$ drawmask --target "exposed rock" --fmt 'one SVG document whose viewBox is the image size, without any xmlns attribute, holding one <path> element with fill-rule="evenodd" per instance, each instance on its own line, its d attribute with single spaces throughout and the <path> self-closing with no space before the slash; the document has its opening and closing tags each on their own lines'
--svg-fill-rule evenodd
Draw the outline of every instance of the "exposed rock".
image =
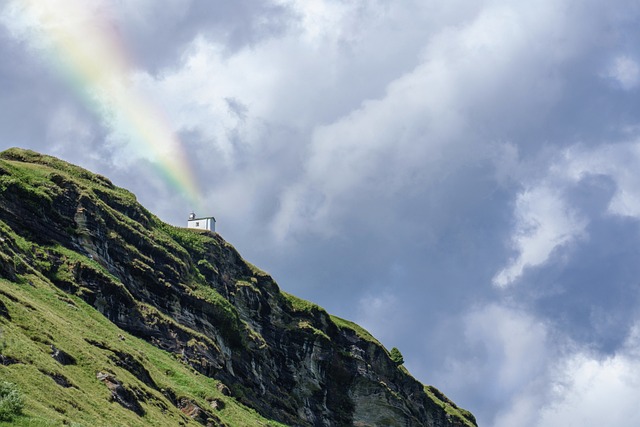
<svg viewBox="0 0 640 427">
<path fill-rule="evenodd" d="M 187 416 L 208 427 L 224 427 L 225 425 L 217 416 L 203 409 L 192 400 L 184 397 L 179 399 L 178 400 L 178 408 Z"/>
<path fill-rule="evenodd" d="M 178 399 L 174 391 L 170 389 L 161 389 L 160 391 L 174 406 L 178 407 Z"/>
<path fill-rule="evenodd" d="M 146 413 L 140 404 L 135 394 L 121 383 L 112 373 L 97 372 L 96 377 L 99 381 L 103 382 L 111 392 L 111 396 L 112 400 L 118 403 L 125 408 L 130 410 L 141 416 L 142 416 Z"/>
<path fill-rule="evenodd" d="M 73 387 L 73 384 L 63 375 L 59 373 L 55 373 L 49 372 L 42 370 L 39 371 L 46 375 L 59 385 L 65 388 L 68 388 Z"/>
<path fill-rule="evenodd" d="M 217 410 L 223 410 L 225 407 L 225 403 L 221 399 L 211 398 L 213 399 L 208 399 L 208 401 L 212 409 Z"/>
<path fill-rule="evenodd" d="M 145 384 L 155 389 L 158 389 L 148 370 L 133 356 L 127 353 L 119 351 L 114 351 L 114 355 L 109 358 L 117 365 L 125 369 Z"/>
<path fill-rule="evenodd" d="M 155 382 L 152 378 L 148 370 L 144 367 L 142 363 L 136 359 L 133 355 L 125 352 L 113 349 L 105 343 L 87 339 L 85 339 L 86 342 L 100 349 L 108 351 L 112 353 L 109 357 L 116 365 L 125 369 L 145 384 L 155 389 L 158 388 Z"/>
<path fill-rule="evenodd" d="M 1 354 L 0 355 L 0 365 L 6 366 L 16 364 L 22 363 L 21 361 L 15 358 Z"/>
<path fill-rule="evenodd" d="M 217 390 L 226 396 L 230 396 L 231 395 L 231 391 L 230 390 L 226 385 L 222 383 L 218 383 L 216 386 Z"/>
<path fill-rule="evenodd" d="M 0 317 L 2 317 L 10 321 L 11 319 L 11 317 L 7 308 L 5 304 L 0 300 Z"/>
<path fill-rule="evenodd" d="M 56 347 L 52 344 L 50 345 L 51 351 L 51 356 L 58 362 L 63 365 L 72 365 L 76 364 L 76 360 L 73 356 Z"/>
</svg>

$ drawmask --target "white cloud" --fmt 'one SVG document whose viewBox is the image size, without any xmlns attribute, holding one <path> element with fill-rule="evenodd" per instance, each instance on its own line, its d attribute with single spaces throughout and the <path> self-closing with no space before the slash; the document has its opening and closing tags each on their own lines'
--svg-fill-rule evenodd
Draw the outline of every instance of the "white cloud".
<svg viewBox="0 0 640 427">
<path fill-rule="evenodd" d="M 640 66 L 637 61 L 630 57 L 625 55 L 622 55 L 615 58 L 609 67 L 607 75 L 618 83 L 624 90 L 631 90 L 636 88 L 640 82 Z"/>
<path fill-rule="evenodd" d="M 230 58 L 224 58 L 223 46 L 207 43 L 202 38 L 193 42 L 180 69 L 176 72 L 168 72 L 157 77 L 147 73 L 138 73 L 135 77 L 135 85 L 146 95 L 159 104 L 167 106 L 169 119 L 175 128 L 184 131 L 197 131 L 208 143 L 208 150 L 216 149 L 231 166 L 236 163 L 238 154 L 232 138 L 233 132 L 243 132 L 239 140 L 242 144 L 249 145 L 255 142 L 253 136 L 244 132 L 250 132 L 253 128 L 244 124 L 244 118 L 236 114 L 230 109 L 227 99 L 235 99 L 239 104 L 247 105 L 251 112 L 250 119 L 261 115 L 270 97 L 266 96 L 260 97 L 254 94 L 264 94 L 264 89 L 275 85 L 267 64 L 263 64 L 260 73 L 256 72 L 257 63 L 249 62 L 258 59 L 249 55 L 240 54 Z"/>
<path fill-rule="evenodd" d="M 492 402 L 499 403 L 499 410 L 494 413 L 477 412 L 480 424 L 495 427 L 562 427 L 566 426 L 597 427 L 608 425 L 627 427 L 637 426 L 640 422 L 640 409 L 637 404 L 637 397 L 640 393 L 640 335 L 638 326 L 629 335 L 624 346 L 613 356 L 601 356 L 579 347 L 551 325 L 540 321 L 535 315 L 500 303 L 491 303 L 473 310 L 464 318 L 464 339 L 472 353 L 467 356 L 460 355 L 450 362 L 446 370 L 438 374 L 438 382 L 448 384 L 447 388 L 453 393 L 481 393 L 485 408 L 491 406 Z"/>
<path fill-rule="evenodd" d="M 518 253 L 517 257 L 512 261 L 494 277 L 493 282 L 497 287 L 505 287 L 517 280 L 527 268 L 540 266 L 548 261 L 553 251 L 573 242 L 583 236 L 587 221 L 564 200 L 562 192 L 554 184 L 543 184 L 524 191 L 518 195 L 514 212 L 516 224 L 511 238 L 512 242 Z"/>
<path fill-rule="evenodd" d="M 449 173 L 470 159 L 482 162 L 486 147 L 493 143 L 478 137 L 487 129 L 486 118 L 502 128 L 511 124 L 494 122 L 503 111 L 517 121 L 521 101 L 527 99 L 527 108 L 543 108 L 557 96 L 559 84 L 553 79 L 549 79 L 546 70 L 550 59 L 559 60 L 568 54 L 562 51 L 563 43 L 554 44 L 554 56 L 531 41 L 537 37 L 549 37 L 546 26 L 559 25 L 558 19 L 543 19 L 554 15 L 551 4 L 531 10 L 493 4 L 467 22 L 453 27 L 443 28 L 426 40 L 419 65 L 389 83 L 383 95 L 363 102 L 348 114 L 328 124 L 315 127 L 303 175 L 299 181 L 291 185 L 282 197 L 281 209 L 272 224 L 276 235 L 285 239 L 287 234 L 300 230 L 329 235 L 355 194 L 377 192 L 385 194 L 411 190 L 410 185 L 418 180 L 423 187 L 436 186 L 440 175 Z M 318 204 L 309 212 L 308 200 L 314 200 Z M 538 68 L 530 67 L 531 61 L 538 61 Z M 521 75 L 512 81 L 514 72 Z"/>
<path fill-rule="evenodd" d="M 515 425 L 537 427 L 562 427 L 566 426 L 597 427 L 607 425 L 629 427 L 640 425 L 640 409 L 637 404 L 637 397 L 640 393 L 640 362 L 637 356 L 639 351 L 637 333 L 632 332 L 623 347 L 613 355 L 605 356 L 594 354 L 585 349 L 576 348 L 566 341 L 564 346 L 571 350 L 562 354 L 548 354 L 544 371 L 540 372 L 540 380 L 534 389 L 524 387 L 516 393 L 511 394 L 511 404 L 498 414 L 493 425 L 497 427 L 507 427 Z M 529 360 L 524 356 L 520 363 L 527 368 Z"/>
<path fill-rule="evenodd" d="M 510 398 L 493 417 L 492 425 L 496 427 L 522 426 L 549 427 L 575 425 L 594 427 L 605 425 L 634 426 L 640 424 L 640 414 L 635 397 L 640 393 L 640 338 L 640 327 L 633 328 L 624 345 L 614 353 L 603 356 L 578 347 L 560 330 L 553 330 L 546 326 L 538 326 L 545 336 L 554 335 L 554 341 L 537 339 L 540 350 L 533 350 L 531 359 L 526 353 L 507 350 L 512 345 L 522 349 L 521 342 L 531 337 L 521 337 L 522 332 L 511 331 L 505 336 L 502 324 L 524 325 L 522 321 L 515 320 L 503 315 L 495 321 L 497 332 L 486 341 L 496 347 L 496 351 L 514 355 L 511 366 L 519 366 L 523 369 L 518 386 L 504 392 Z M 513 214 L 516 223 L 510 239 L 518 251 L 518 256 L 494 277 L 494 284 L 505 286 L 517 280 L 530 268 L 541 268 L 554 253 L 559 254 L 566 245 L 578 244 L 586 237 L 589 224 L 596 218 L 589 215 L 609 215 L 640 219 L 640 142 L 632 136 L 637 132 L 631 131 L 631 139 L 626 142 L 604 144 L 592 147 L 578 144 L 556 153 L 549 165 L 528 182 L 528 188 L 518 195 Z M 606 177 L 613 185 L 600 210 L 591 212 L 572 205 L 570 194 L 584 179 L 595 176 Z M 495 375 L 498 385 L 503 384 L 504 371 L 509 372 L 510 363 L 491 354 L 488 359 L 497 364 Z M 505 311 L 485 308 L 469 318 L 480 327 L 479 340 L 483 338 L 482 329 L 483 319 L 490 318 L 486 313 Z M 525 374 L 530 371 L 530 363 L 538 367 L 538 379 Z M 525 323 L 522 331 L 532 330 Z M 610 313 L 601 313 L 606 319 Z M 517 316 L 527 316 L 519 312 Z"/>
<path fill-rule="evenodd" d="M 517 393 L 537 379 L 545 370 L 548 359 L 548 336 L 547 327 L 535 318 L 519 310 L 496 304 L 490 304 L 470 313 L 465 320 L 465 339 L 473 346 L 480 346 L 486 358 L 492 364 L 486 368 L 498 370 L 490 373 L 494 379 L 487 391 L 495 396 Z"/>
<path fill-rule="evenodd" d="M 468 353 L 463 352 L 451 357 L 446 368 L 439 372 L 434 373 L 439 384 L 446 384 L 446 390 L 455 395 L 475 396 L 483 404 L 474 412 L 481 426 L 506 427 L 532 427 L 532 422 L 536 419 L 539 408 L 545 404 L 549 378 L 548 373 L 557 352 L 552 340 L 549 326 L 517 307 L 512 307 L 499 303 L 490 303 L 474 309 L 463 318 L 462 338 Z M 496 412 L 485 410 L 493 407 Z"/>
<path fill-rule="evenodd" d="M 268 192 L 278 206 L 271 217 L 269 229 L 280 242 L 299 233 L 333 234 L 340 231 L 340 219 L 350 212 L 361 194 L 393 194 L 438 185 L 439 178 L 466 163 L 485 160 L 491 127 L 504 128 L 530 118 L 530 109 L 544 109 L 559 96 L 561 83 L 548 72 L 579 50 L 588 33 L 579 27 L 566 26 L 566 5 L 545 1 L 533 7 L 491 2 L 473 5 L 460 1 L 442 5 L 415 3 L 396 5 L 381 1 L 346 3 L 331 1 L 300 2 L 291 0 L 278 2 L 294 11 L 293 19 L 282 33 L 230 52 L 223 42 L 201 36 L 187 43 L 188 49 L 177 63 L 158 72 L 140 70 L 133 77 L 134 88 L 155 104 L 163 107 L 172 129 L 197 135 L 193 146 L 210 153 L 217 175 L 209 190 L 215 189 L 220 205 L 252 209 L 252 195 Z M 131 157 L 117 127 L 110 138 L 122 162 Z M 148 18 L 152 2 L 140 1 L 138 13 L 128 12 L 122 23 Z M 234 178 L 234 182 L 224 180 L 234 172 L 251 170 L 257 179 Z M 283 167 L 279 155 L 287 150 L 296 162 Z M 286 129 L 290 138 L 273 137 L 273 128 Z M 244 110 L 241 116 L 230 106 L 229 99 Z M 250 195 L 237 204 L 235 193 Z M 510 121 L 495 118 L 508 113 Z"/>
<path fill-rule="evenodd" d="M 323 44 L 328 37 L 334 42 L 346 37 L 353 37 L 357 32 L 358 19 L 357 12 L 360 11 L 367 12 L 366 7 L 357 4 L 358 2 L 348 4 L 336 1 L 314 0 L 284 0 L 279 3 L 289 6 L 299 15 L 298 25 L 307 43 L 314 44 Z"/>
<path fill-rule="evenodd" d="M 607 425 L 625 427 L 640 426 L 640 408 L 636 399 L 640 392 L 640 363 L 637 358 L 622 353 L 603 359 L 598 359 L 584 353 L 578 353 L 558 366 L 558 375 L 567 380 L 554 383 L 552 399 L 540 412 L 538 421 L 535 425 L 539 427 L 562 427 L 570 425 L 577 425 L 585 427 L 598 427 Z"/>
<path fill-rule="evenodd" d="M 578 144 L 561 151 L 557 155 L 540 177 L 527 184 L 528 188 L 518 194 L 513 214 L 515 224 L 511 236 L 511 243 L 518 255 L 511 260 L 494 276 L 493 283 L 499 287 L 506 287 L 519 279 L 528 268 L 540 267 L 548 261 L 554 252 L 562 249 L 587 237 L 587 228 L 592 219 L 572 205 L 566 196 L 583 178 L 590 176 L 605 176 L 610 178 L 615 186 L 615 190 L 606 208 L 609 214 L 636 218 L 640 218 L 640 176 L 637 172 L 640 168 L 640 142 L 632 139 L 628 142 L 604 144 L 591 148 Z"/>
</svg>

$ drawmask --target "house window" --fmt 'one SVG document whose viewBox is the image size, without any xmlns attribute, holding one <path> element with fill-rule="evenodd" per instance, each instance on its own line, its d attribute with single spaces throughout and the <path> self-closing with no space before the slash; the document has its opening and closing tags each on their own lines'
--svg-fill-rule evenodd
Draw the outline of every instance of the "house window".
<svg viewBox="0 0 640 427">
<path fill-rule="evenodd" d="M 199 227 L 199 222 L 196 222 L 196 227 Z"/>
</svg>

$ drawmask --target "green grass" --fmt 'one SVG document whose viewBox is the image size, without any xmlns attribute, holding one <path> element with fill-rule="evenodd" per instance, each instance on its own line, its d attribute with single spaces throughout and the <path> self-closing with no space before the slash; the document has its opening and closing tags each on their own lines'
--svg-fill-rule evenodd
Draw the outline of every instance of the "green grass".
<svg viewBox="0 0 640 427">
<path fill-rule="evenodd" d="M 466 426 L 471 427 L 476 427 L 475 418 L 469 411 L 458 407 L 441 392 L 433 386 L 424 386 L 424 390 L 427 395 L 432 401 L 445 410 L 446 413 L 455 418 Z"/>
<path fill-rule="evenodd" d="M 11 149 L 0 152 L 0 189 L 4 191 L 11 187 L 23 198 L 26 204 L 30 204 L 36 211 L 51 204 L 54 197 L 62 193 L 64 187 L 72 187 L 78 192 L 80 197 L 88 198 L 101 206 L 120 221 L 142 233 L 146 229 L 141 223 L 146 224 L 157 219 L 139 204 L 134 194 L 125 189 L 115 186 L 106 178 L 60 160 L 53 157 L 39 154 L 29 150 Z"/>
<path fill-rule="evenodd" d="M 51 197 L 61 192 L 61 186 L 68 185 L 73 186 L 80 182 L 83 187 L 92 190 L 96 189 L 104 192 L 110 200 L 133 207 L 139 207 L 136 202 L 135 195 L 127 190 L 115 186 L 106 178 L 60 160 L 53 157 L 39 154 L 30 150 L 11 149 L 0 152 L 0 187 L 4 190 L 11 185 L 16 185 L 40 199 L 51 201 Z"/>
<path fill-rule="evenodd" d="M 21 415 L 24 404 L 24 399 L 21 393 L 15 384 L 1 380 L 0 385 L 0 420 L 10 421 L 15 417 Z"/>
<path fill-rule="evenodd" d="M 200 259 L 206 255 L 214 241 L 211 237 L 208 232 L 203 232 L 199 230 L 188 229 L 169 225 L 164 223 L 159 225 L 158 230 L 166 234 L 171 240 L 165 240 L 165 242 L 177 242 L 180 246 L 181 251 L 185 254 L 188 254 L 185 248 L 189 248 L 189 254 L 195 258 Z"/>
<path fill-rule="evenodd" d="M 281 290 L 281 295 L 283 296 L 290 306 L 295 313 L 314 314 L 314 312 L 321 312 L 326 313 L 325 310 L 316 304 L 310 302 L 295 296 Z"/>
<path fill-rule="evenodd" d="M 333 315 L 330 315 L 331 319 L 336 326 L 341 329 L 347 329 L 353 331 L 357 336 L 366 341 L 382 346 L 380 342 L 367 331 L 363 328 L 355 323 L 341 318 Z"/>
<path fill-rule="evenodd" d="M 300 320 L 297 324 L 297 327 L 301 329 L 305 329 L 310 331 L 314 334 L 312 335 L 323 338 L 328 341 L 330 341 L 329 337 L 326 333 L 319 329 L 315 327 L 308 321 L 304 320 Z"/>
</svg>

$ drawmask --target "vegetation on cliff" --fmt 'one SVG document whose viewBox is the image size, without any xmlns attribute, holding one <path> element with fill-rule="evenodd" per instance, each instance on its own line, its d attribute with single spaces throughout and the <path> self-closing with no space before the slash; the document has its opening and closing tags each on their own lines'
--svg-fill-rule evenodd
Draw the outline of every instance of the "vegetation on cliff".
<svg viewBox="0 0 640 427">
<path fill-rule="evenodd" d="M 168 226 L 140 205 L 132 193 L 117 187 L 106 178 L 54 158 L 26 150 L 12 149 L 0 153 L 0 378 L 14 385 L 24 404 L 23 414 L 14 416 L 11 425 L 197 425 L 220 426 L 332 425 L 473 426 L 476 420 L 434 388 L 419 384 L 377 340 L 356 324 L 330 315 L 322 308 L 281 291 L 269 275 L 250 264 L 217 234 Z"/>
</svg>

